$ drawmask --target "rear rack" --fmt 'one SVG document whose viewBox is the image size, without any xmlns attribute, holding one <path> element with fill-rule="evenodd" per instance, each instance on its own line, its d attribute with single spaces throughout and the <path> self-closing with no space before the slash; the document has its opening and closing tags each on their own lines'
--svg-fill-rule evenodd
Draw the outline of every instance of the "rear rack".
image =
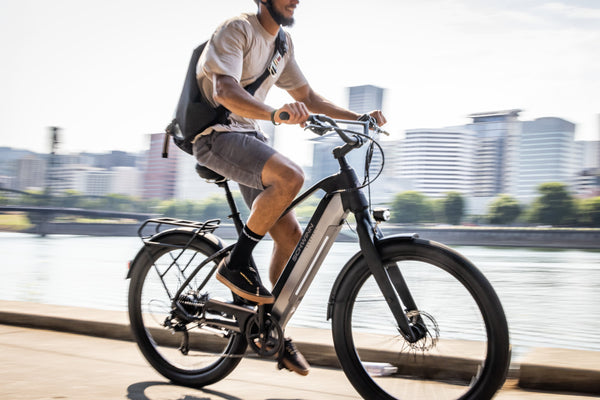
<svg viewBox="0 0 600 400">
<path fill-rule="evenodd" d="M 171 226 L 186 227 L 196 229 L 195 234 L 211 233 L 220 226 L 220 219 L 213 219 L 202 222 L 185 220 L 166 217 L 150 219 L 143 222 L 138 229 L 138 235 L 144 243 L 150 243 L 149 239 L 161 231 L 161 227 L 166 225 Z M 154 232 L 145 235 L 144 229 L 149 229 Z"/>
</svg>

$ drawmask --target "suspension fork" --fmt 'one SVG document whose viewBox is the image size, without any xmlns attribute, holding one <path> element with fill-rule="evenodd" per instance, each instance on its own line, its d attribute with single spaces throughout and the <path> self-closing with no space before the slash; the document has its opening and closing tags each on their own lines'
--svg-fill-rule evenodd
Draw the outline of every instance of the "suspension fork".
<svg viewBox="0 0 600 400">
<path fill-rule="evenodd" d="M 411 328 L 410 322 L 403 308 L 403 303 L 407 310 L 416 310 L 417 308 L 413 298 L 399 269 L 396 265 L 391 266 L 387 266 L 382 263 L 381 257 L 375 245 L 375 235 L 372 223 L 367 210 L 365 209 L 355 213 L 357 224 L 357 232 L 359 239 L 360 247 L 365 258 L 368 266 L 395 319 L 400 332 L 408 342 L 413 343 L 419 340 L 421 335 L 416 329 Z"/>
</svg>

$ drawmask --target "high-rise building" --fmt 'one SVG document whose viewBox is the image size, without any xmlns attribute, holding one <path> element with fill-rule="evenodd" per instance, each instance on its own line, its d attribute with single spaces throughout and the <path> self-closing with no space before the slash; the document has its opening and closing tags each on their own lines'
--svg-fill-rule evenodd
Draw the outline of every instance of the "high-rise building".
<svg viewBox="0 0 600 400">
<path fill-rule="evenodd" d="M 575 193 L 579 196 L 583 198 L 600 196 L 600 141 L 596 140 L 583 140 L 579 141 L 576 141 L 577 150 L 581 157 L 581 162 L 578 166 L 578 170 L 575 182 Z"/>
<path fill-rule="evenodd" d="M 583 162 L 583 169 L 600 169 L 600 140 L 587 140 L 578 142 L 582 144 Z"/>
<path fill-rule="evenodd" d="M 141 193 L 143 173 L 137 167 L 120 166 L 111 168 L 112 175 L 109 193 L 125 195 L 133 197 L 140 197 Z"/>
<path fill-rule="evenodd" d="M 502 193 L 510 193 L 515 191 L 517 175 L 517 160 L 520 128 L 519 113 L 523 110 L 515 109 L 510 110 L 470 114 L 469 117 L 473 119 L 473 123 L 468 125 L 469 129 L 474 130 L 477 134 L 477 143 L 475 159 L 474 186 L 474 197 L 492 197 Z"/>
<path fill-rule="evenodd" d="M 101 171 L 103 170 L 85 165 L 75 164 L 68 164 L 66 165 L 61 165 L 57 166 L 52 169 L 51 186 L 51 192 L 54 194 L 60 194 L 66 191 L 75 191 L 82 194 L 87 194 L 88 189 L 87 184 L 88 173 L 95 171 Z"/>
<path fill-rule="evenodd" d="M 115 172 L 100 168 L 89 169 L 84 175 L 85 179 L 84 188 L 85 186 L 84 192 L 86 195 L 93 196 L 105 196 L 111 193 L 110 191 L 111 187 L 111 181 Z"/>
<path fill-rule="evenodd" d="M 16 172 L 16 184 L 18 185 L 16 189 L 21 190 L 26 190 L 35 189 L 39 190 L 44 188 L 46 164 L 45 160 L 34 155 L 28 155 L 16 161 L 17 165 Z"/>
<path fill-rule="evenodd" d="M 348 108 L 356 113 L 363 114 L 375 110 L 381 110 L 383 107 L 383 98 L 385 89 L 371 85 L 361 85 L 361 86 L 348 87 Z"/>
<path fill-rule="evenodd" d="M 537 187 L 541 184 L 551 182 L 560 182 L 573 187 L 577 173 L 581 169 L 578 165 L 582 159 L 582 155 L 578 152 L 574 138 L 575 124 L 560 118 L 548 117 L 537 119 L 533 121 L 523 121 L 522 126 L 522 132 L 519 145 L 518 168 L 518 179 L 517 190 L 513 193 L 517 198 L 528 202 L 538 196 Z"/>
<path fill-rule="evenodd" d="M 92 153 L 84 152 L 77 155 L 78 160 L 72 163 L 84 164 L 100 168 L 109 169 L 115 167 L 135 167 L 138 160 L 138 154 L 130 153 L 123 151 L 114 151 L 114 150 L 107 153 Z M 64 164 L 67 161 L 63 161 Z"/>
<path fill-rule="evenodd" d="M 406 130 L 406 136 L 401 146 L 400 157 L 403 165 L 399 171 L 399 176 L 405 184 L 404 190 L 415 190 L 430 197 L 441 197 L 449 191 L 456 191 L 468 196 L 472 194 L 475 188 L 473 186 L 476 135 L 473 131 L 460 127 L 459 128 L 423 129 Z"/>
<path fill-rule="evenodd" d="M 173 150 L 169 152 L 169 158 L 162 158 L 164 137 L 164 133 L 150 134 L 150 147 L 146 157 L 146 162 L 144 170 L 144 175 L 142 193 L 143 199 L 171 199 L 175 197 L 177 174 L 177 161 L 181 152 Z M 172 148 L 175 145 L 171 144 Z"/>
</svg>

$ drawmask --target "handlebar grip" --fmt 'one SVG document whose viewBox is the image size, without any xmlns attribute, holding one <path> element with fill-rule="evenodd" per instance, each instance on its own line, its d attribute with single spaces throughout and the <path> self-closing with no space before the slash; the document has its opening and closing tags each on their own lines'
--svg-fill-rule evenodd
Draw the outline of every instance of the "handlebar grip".
<svg viewBox="0 0 600 400">
<path fill-rule="evenodd" d="M 290 116 L 290 114 L 288 112 L 284 111 L 279 114 L 279 119 L 283 121 L 285 120 L 289 120 Z"/>
</svg>

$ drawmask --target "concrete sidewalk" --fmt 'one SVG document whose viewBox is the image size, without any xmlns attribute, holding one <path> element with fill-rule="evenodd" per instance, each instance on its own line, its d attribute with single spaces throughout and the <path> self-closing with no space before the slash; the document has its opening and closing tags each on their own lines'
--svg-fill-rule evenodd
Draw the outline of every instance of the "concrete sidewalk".
<svg viewBox="0 0 600 400">
<path fill-rule="evenodd" d="M 0 399 L 98 398 L 161 399 L 315 399 L 360 398 L 340 370 L 329 368 L 314 368 L 307 378 L 283 371 L 277 371 L 273 361 L 265 361 L 248 356 L 228 378 L 201 391 L 171 385 L 148 365 L 131 339 L 126 313 L 16 302 L 0 302 L 0 333 Z M 569 350 L 541 349 L 530 356 L 530 360 L 519 365 L 521 375 L 528 375 L 524 381 L 538 388 L 553 389 L 556 393 L 527 391 L 517 387 L 518 379 L 510 379 L 497 399 L 578 399 L 595 398 L 557 392 L 565 387 L 569 390 L 584 391 L 599 383 L 600 354 L 596 352 L 580 352 Z M 329 331 L 311 330 L 290 330 L 292 336 L 303 339 L 297 345 L 313 365 L 328 365 L 335 358 Z"/>
<path fill-rule="evenodd" d="M 74 399 L 97 400 L 123 399 L 142 400 L 176 399 L 197 400 L 271 400 L 312 399 L 316 400 L 333 399 L 360 399 L 342 372 L 336 369 L 314 367 L 308 376 L 304 377 L 285 371 L 277 371 L 274 362 L 247 357 L 229 377 L 217 383 L 200 390 L 177 386 L 170 383 L 151 368 L 142 357 L 135 344 L 131 342 L 60 332 L 4 325 L 0 325 L 0 398 L 9 400 L 32 399 Z M 516 389 L 510 380 L 496 398 L 502 400 L 532 399 L 549 400 L 582 400 L 595 398 L 568 394 L 536 392 Z"/>
</svg>

